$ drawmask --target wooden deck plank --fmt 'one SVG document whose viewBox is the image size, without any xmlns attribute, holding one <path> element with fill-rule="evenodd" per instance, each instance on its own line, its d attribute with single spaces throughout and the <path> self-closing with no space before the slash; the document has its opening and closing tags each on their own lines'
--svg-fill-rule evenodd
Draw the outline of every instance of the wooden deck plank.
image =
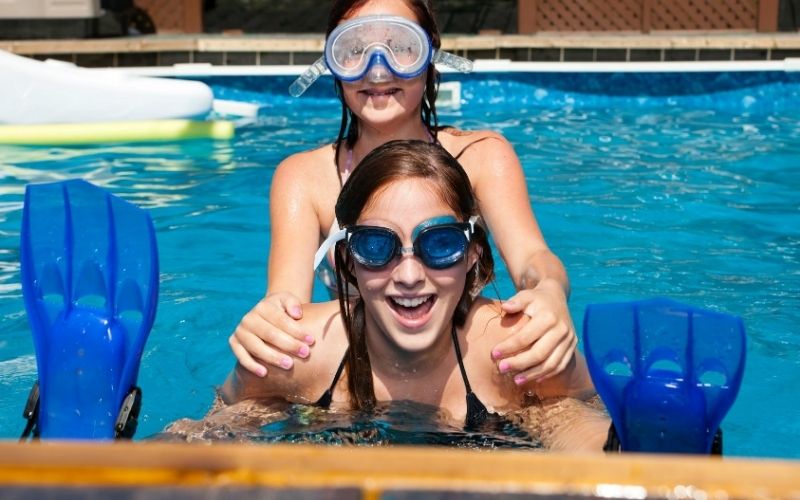
<svg viewBox="0 0 800 500">
<path fill-rule="evenodd" d="M 531 35 L 499 35 L 447 36 L 443 38 L 443 49 L 448 50 L 491 50 L 499 48 L 640 48 L 661 49 L 684 48 L 759 49 L 800 49 L 800 37 L 796 34 L 780 34 L 736 33 L 716 34 L 685 32 L 678 33 L 622 34 L 555 33 Z M 0 41 L 0 49 L 24 55 L 51 54 L 91 54 L 154 52 L 313 52 L 320 53 L 323 48 L 323 37 L 319 35 L 260 35 L 222 36 L 204 35 L 200 36 L 157 36 L 80 40 L 20 40 Z"/>
<path fill-rule="evenodd" d="M 709 497 L 752 498 L 756 497 L 785 498 L 800 496 L 800 462 L 786 461 L 630 454 L 616 455 L 567 455 L 518 451 L 483 451 L 422 447 L 345 447 L 302 445 L 205 445 L 150 443 L 6 443 L 0 443 L 0 489 L 22 485 L 59 486 L 104 486 L 139 488 L 171 485 L 189 487 L 231 485 L 276 489 L 327 488 L 357 488 L 363 491 L 412 490 L 555 493 L 588 495 L 611 491 L 635 491 L 655 496 L 675 495 L 677 491 L 702 491 Z"/>
</svg>

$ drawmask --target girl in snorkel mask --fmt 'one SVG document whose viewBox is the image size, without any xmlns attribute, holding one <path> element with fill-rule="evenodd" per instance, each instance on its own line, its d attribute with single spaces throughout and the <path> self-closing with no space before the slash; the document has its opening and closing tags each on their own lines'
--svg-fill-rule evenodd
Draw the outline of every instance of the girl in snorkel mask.
<svg viewBox="0 0 800 500">
<path fill-rule="evenodd" d="M 439 144 L 460 161 L 468 175 L 480 205 L 480 214 L 492 233 L 518 292 L 502 305 L 506 313 L 526 313 L 532 320 L 520 326 L 514 335 L 496 345 L 490 353 L 498 371 L 520 384 L 561 374 L 575 354 L 577 339 L 567 305 L 569 283 L 564 267 L 545 242 L 532 211 L 524 173 L 511 144 L 494 131 L 464 131 L 439 125 L 435 106 L 439 77 L 435 64 L 444 64 L 466 72 L 470 61 L 440 50 L 441 42 L 429 0 L 338 0 L 333 3 L 328 25 L 325 54 L 292 84 L 290 91 L 299 96 L 325 71 L 332 71 L 342 106 L 342 120 L 335 143 L 289 156 L 278 167 L 272 182 L 270 198 L 271 236 L 267 294 L 242 319 L 230 339 L 231 348 L 242 366 L 258 376 L 267 375 L 267 366 L 290 370 L 297 357 L 306 358 L 312 353 L 315 336 L 295 321 L 303 316 L 301 304 L 310 301 L 314 275 L 315 252 L 320 243 L 339 229 L 333 207 L 342 185 L 353 169 L 370 151 L 393 139 L 415 139 Z M 337 283 L 324 249 L 319 252 L 319 278 L 334 291 Z"/>
</svg>

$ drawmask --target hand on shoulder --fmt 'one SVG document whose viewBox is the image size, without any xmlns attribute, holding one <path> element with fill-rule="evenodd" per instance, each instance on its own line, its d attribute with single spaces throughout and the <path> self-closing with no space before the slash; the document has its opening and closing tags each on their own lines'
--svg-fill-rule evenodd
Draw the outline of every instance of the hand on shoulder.
<svg viewBox="0 0 800 500">
<path fill-rule="evenodd" d="M 307 358 L 296 360 L 291 368 L 286 370 L 273 370 L 268 377 L 258 377 L 238 363 L 220 391 L 224 401 L 229 404 L 248 399 L 282 399 L 286 401 L 306 403 L 312 402 L 327 388 L 326 384 L 331 380 L 347 347 L 347 339 L 339 313 L 338 302 L 333 301 L 321 303 L 303 305 L 303 318 L 298 321 L 303 329 L 314 332 L 317 339 L 315 346 Z"/>
</svg>

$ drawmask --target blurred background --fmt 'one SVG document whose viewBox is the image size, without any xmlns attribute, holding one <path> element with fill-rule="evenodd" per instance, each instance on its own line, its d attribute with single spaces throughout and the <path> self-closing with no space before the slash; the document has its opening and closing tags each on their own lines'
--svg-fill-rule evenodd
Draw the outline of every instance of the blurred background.
<svg viewBox="0 0 800 500">
<path fill-rule="evenodd" d="M 159 33 L 255 34 L 274 33 L 319 33 L 325 30 L 328 3 L 317 0 L 4 0 L 0 5 L 0 39 L 98 38 Z M 620 26 L 617 5 L 631 4 L 620 0 L 484 0 L 433 0 L 443 33 L 475 34 L 479 33 L 506 34 L 535 31 L 624 31 L 631 26 Z M 700 22 L 675 20 L 677 24 L 665 27 L 671 29 L 712 30 L 724 29 L 747 30 L 747 24 L 739 24 L 738 18 L 768 17 L 768 29 L 759 31 L 797 31 L 800 27 L 800 0 L 648 0 L 654 13 L 671 10 L 687 12 L 695 10 L 703 11 Z M 554 24 L 520 29 L 520 13 L 535 9 L 541 9 L 538 18 L 546 20 L 545 10 L 549 8 L 571 14 L 563 25 Z M 655 22 L 651 29 L 662 29 Z M 580 22 L 594 17 L 591 22 Z"/>
</svg>

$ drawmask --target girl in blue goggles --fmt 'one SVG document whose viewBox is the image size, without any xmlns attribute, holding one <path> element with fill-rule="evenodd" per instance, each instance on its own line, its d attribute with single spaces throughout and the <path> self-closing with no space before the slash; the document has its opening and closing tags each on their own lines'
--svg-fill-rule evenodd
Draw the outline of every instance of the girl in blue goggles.
<svg viewBox="0 0 800 500">
<path fill-rule="evenodd" d="M 413 22 L 398 16 L 377 15 L 358 18 L 341 24 L 332 32 L 326 41 L 324 55 L 295 80 L 289 90 L 291 95 L 296 97 L 300 95 L 328 69 L 339 80 L 349 82 L 368 77 L 376 83 L 385 81 L 393 75 L 403 79 L 413 78 L 423 73 L 432 62 L 446 65 L 463 72 L 469 72 L 472 68 L 472 62 L 467 59 L 433 48 L 430 38 L 423 28 Z"/>
<path fill-rule="evenodd" d="M 414 231 L 412 248 L 404 248 L 399 237 L 393 230 L 380 226 L 354 225 L 336 232 L 322 245 L 315 258 L 315 268 L 325 256 L 329 248 L 338 241 L 345 240 L 348 251 L 356 262 L 370 270 L 377 270 L 387 265 L 396 257 L 411 253 L 421 260 L 423 264 L 432 269 L 439 270 L 448 268 L 458 263 L 465 257 L 478 217 L 473 215 L 468 222 L 457 222 L 451 217 L 439 218 L 423 223 Z"/>
</svg>

